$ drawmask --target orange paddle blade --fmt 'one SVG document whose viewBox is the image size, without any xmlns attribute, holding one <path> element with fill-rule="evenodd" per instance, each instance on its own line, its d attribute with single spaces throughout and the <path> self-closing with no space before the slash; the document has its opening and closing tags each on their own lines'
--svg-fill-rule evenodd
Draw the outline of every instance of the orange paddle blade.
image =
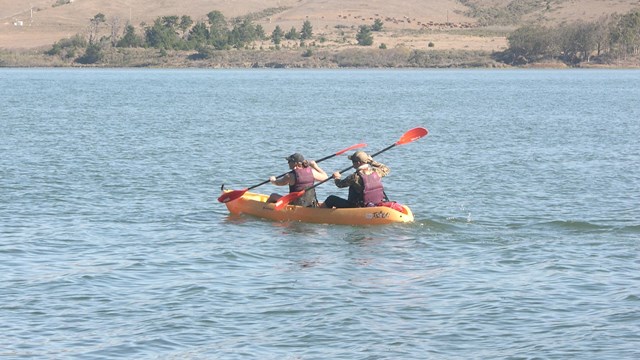
<svg viewBox="0 0 640 360">
<path fill-rule="evenodd" d="M 301 191 L 290 193 L 280 198 L 275 204 L 275 210 L 278 211 L 282 209 L 292 201 L 293 201 L 299 198 L 304 195 L 305 191 L 306 190 L 301 190 Z"/>
<path fill-rule="evenodd" d="M 396 145 L 401 145 L 414 141 L 423 137 L 428 134 L 428 130 L 426 128 L 420 127 L 416 127 L 406 132 L 396 143 Z"/>
<path fill-rule="evenodd" d="M 349 147 L 335 153 L 334 155 L 340 155 L 348 151 L 355 149 L 366 147 L 368 145 L 365 143 L 361 143 Z"/>
<path fill-rule="evenodd" d="M 240 190 L 234 190 L 223 193 L 218 199 L 219 202 L 224 203 L 231 201 L 232 201 L 241 197 L 248 191 L 248 187 L 244 189 Z"/>
</svg>

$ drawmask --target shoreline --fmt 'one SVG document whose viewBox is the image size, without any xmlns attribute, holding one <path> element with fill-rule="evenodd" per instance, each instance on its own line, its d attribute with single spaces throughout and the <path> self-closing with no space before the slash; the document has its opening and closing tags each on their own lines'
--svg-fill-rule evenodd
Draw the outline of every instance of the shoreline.
<svg viewBox="0 0 640 360">
<path fill-rule="evenodd" d="M 591 63 L 569 66 L 561 62 L 554 61 L 534 63 L 523 66 L 513 66 L 493 60 L 493 52 L 470 50 L 419 50 L 401 47 L 391 49 L 354 48 L 342 49 L 324 49 L 302 48 L 294 50 L 224 50 L 212 52 L 208 57 L 202 58 L 192 51 L 162 51 L 155 49 L 123 48 L 112 48 L 105 52 L 101 61 L 94 64 L 80 64 L 71 59 L 62 59 L 58 57 L 46 55 L 43 50 L 33 51 L 14 51 L 0 50 L 0 68 L 30 68 L 34 67 L 49 68 L 177 68 L 245 69 L 252 68 L 310 69 L 371 68 L 482 68 L 495 69 L 528 68 L 577 69 L 584 68 L 625 69 L 640 69 L 640 61 L 628 61 L 609 64 Z"/>
</svg>

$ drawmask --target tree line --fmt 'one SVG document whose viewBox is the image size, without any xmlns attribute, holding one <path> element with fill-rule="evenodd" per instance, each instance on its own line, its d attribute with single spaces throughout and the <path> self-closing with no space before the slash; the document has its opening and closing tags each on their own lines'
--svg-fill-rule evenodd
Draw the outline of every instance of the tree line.
<svg viewBox="0 0 640 360">
<path fill-rule="evenodd" d="M 606 16 L 594 21 L 580 21 L 572 23 L 565 23 L 551 27 L 532 25 L 520 27 L 507 36 L 509 46 L 507 50 L 496 54 L 496 59 L 503 62 L 514 65 L 521 65 L 548 60 L 558 60 L 570 65 L 576 65 L 583 62 L 589 62 L 596 60 L 603 62 L 625 59 L 629 56 L 637 56 L 640 52 L 640 10 L 634 10 L 622 15 L 616 14 Z"/>
<path fill-rule="evenodd" d="M 78 35 L 70 39 L 64 39 L 57 42 L 46 53 L 50 55 L 57 55 L 67 58 L 73 58 L 80 63 L 91 64 L 101 60 L 103 49 L 109 46 L 116 48 L 155 48 L 165 52 L 168 50 L 197 51 L 196 57 L 209 57 L 213 51 L 248 48 L 257 41 L 270 40 L 278 50 L 283 40 L 300 41 L 300 46 L 305 46 L 305 42 L 313 38 L 313 26 L 309 20 L 304 21 L 299 31 L 294 27 L 285 32 L 278 24 L 268 36 L 262 26 L 254 24 L 250 17 L 227 19 L 220 11 L 214 10 L 207 14 L 206 20 L 194 22 L 190 16 L 161 16 L 154 20 L 153 24 L 142 24 L 143 33 L 138 33 L 133 25 L 127 24 L 121 33 L 119 21 L 116 17 L 108 21 L 105 15 L 100 13 L 90 19 L 88 30 L 88 38 Z M 383 23 L 377 18 L 372 26 L 361 25 L 356 38 L 359 45 L 368 46 L 374 42 L 370 31 L 382 31 Z M 110 30 L 107 36 L 98 37 L 99 31 L 106 28 Z M 84 53 L 78 57 L 78 49 L 85 49 Z"/>
</svg>

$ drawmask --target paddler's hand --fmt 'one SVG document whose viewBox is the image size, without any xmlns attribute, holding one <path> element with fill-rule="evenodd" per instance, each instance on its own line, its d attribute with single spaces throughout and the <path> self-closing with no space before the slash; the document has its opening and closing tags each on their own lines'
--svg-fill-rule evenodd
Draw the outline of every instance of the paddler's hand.
<svg viewBox="0 0 640 360">
<path fill-rule="evenodd" d="M 269 179 L 270 182 L 272 183 L 276 181 L 276 177 L 275 176 L 271 176 Z"/>
<path fill-rule="evenodd" d="M 341 173 L 339 172 L 334 172 L 332 176 L 333 176 L 333 178 L 337 180 L 341 179 Z"/>
<path fill-rule="evenodd" d="M 374 162 L 373 158 L 369 155 L 367 153 L 367 159 L 365 163 L 370 164 Z"/>
</svg>

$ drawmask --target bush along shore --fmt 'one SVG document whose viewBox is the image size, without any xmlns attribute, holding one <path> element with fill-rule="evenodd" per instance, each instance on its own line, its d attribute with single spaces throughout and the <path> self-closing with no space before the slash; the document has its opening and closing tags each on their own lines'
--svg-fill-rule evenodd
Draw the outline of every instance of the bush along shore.
<svg viewBox="0 0 640 360">
<path fill-rule="evenodd" d="M 22 52 L 0 52 L 0 67 L 139 67 L 162 68 L 479 68 L 495 68 L 508 67 L 508 65 L 494 60 L 491 52 L 452 50 L 415 50 L 403 47 L 390 49 L 352 48 L 339 50 L 323 49 L 277 50 L 247 50 L 241 49 L 219 50 L 207 56 L 192 51 L 148 49 L 144 48 L 113 48 L 102 51 L 99 61 L 88 64 L 79 62 L 72 58 L 61 58 L 34 51 Z"/>
<path fill-rule="evenodd" d="M 399 47 L 390 49 L 364 48 L 333 49 L 265 50 L 249 50 L 239 49 L 221 50 L 205 57 L 196 52 L 176 50 L 163 50 L 143 48 L 132 48 L 124 49 L 114 48 L 103 50 L 100 61 L 89 64 L 80 63 L 71 58 L 63 58 L 47 55 L 42 51 L 8 51 L 0 50 L 0 67 L 67 67 L 132 68 L 137 67 L 160 68 L 383 68 L 567 68 L 640 68 L 640 58 L 631 56 L 621 59 L 608 59 L 604 62 L 596 60 L 570 65 L 554 59 L 541 59 L 537 61 L 521 64 L 509 64 L 499 60 L 503 53 L 462 50 L 419 50 Z"/>
</svg>

